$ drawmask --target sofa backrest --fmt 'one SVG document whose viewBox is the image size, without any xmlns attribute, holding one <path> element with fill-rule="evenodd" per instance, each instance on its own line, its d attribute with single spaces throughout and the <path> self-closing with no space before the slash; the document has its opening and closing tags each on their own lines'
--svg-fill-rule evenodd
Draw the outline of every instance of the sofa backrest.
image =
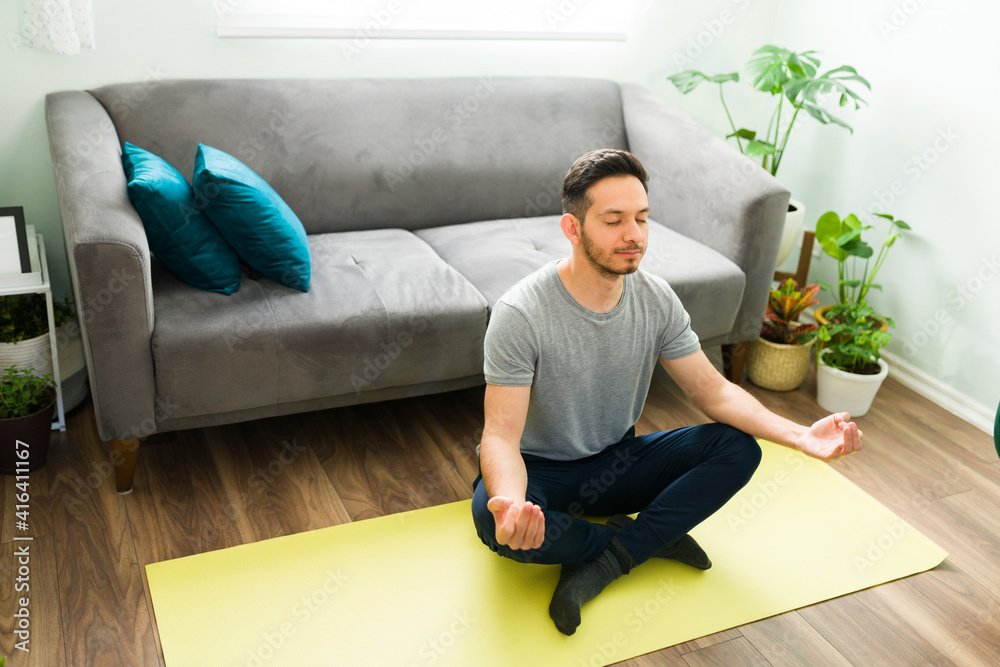
<svg viewBox="0 0 1000 667">
<path fill-rule="evenodd" d="M 368 80 L 181 80 L 109 85 L 89 92 L 107 109 L 120 138 L 158 154 L 191 180 L 198 142 L 231 153 L 267 180 L 299 216 L 308 233 L 393 227 L 414 229 L 479 220 L 559 214 L 561 181 L 575 157 L 598 147 L 627 148 L 620 91 L 616 82 L 586 79 L 533 77 L 515 78 Z"/>
</svg>

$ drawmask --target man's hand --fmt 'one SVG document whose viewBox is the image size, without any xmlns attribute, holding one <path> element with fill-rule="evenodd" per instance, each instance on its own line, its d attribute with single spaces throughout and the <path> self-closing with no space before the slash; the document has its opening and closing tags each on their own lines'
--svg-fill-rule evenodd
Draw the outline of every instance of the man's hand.
<svg viewBox="0 0 1000 667">
<path fill-rule="evenodd" d="M 500 544 L 515 550 L 540 548 L 544 539 L 545 526 L 544 515 L 539 506 L 527 501 L 522 504 L 517 503 L 511 498 L 500 496 L 494 496 L 487 502 L 487 507 L 494 516 L 496 528 L 496 540 Z"/>
<path fill-rule="evenodd" d="M 833 414 L 814 423 L 808 430 L 804 432 L 798 444 L 799 449 L 809 456 L 826 461 L 835 460 L 862 449 L 862 433 L 854 422 L 849 421 L 850 416 L 847 412 Z"/>
</svg>

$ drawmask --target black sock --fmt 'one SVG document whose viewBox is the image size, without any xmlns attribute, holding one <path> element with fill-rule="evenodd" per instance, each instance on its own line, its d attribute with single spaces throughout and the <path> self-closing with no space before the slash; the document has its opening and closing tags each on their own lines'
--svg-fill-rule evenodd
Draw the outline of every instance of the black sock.
<svg viewBox="0 0 1000 667">
<path fill-rule="evenodd" d="M 581 622 L 580 610 L 581 606 L 595 597 L 611 582 L 629 571 L 638 564 L 616 538 L 612 537 L 611 541 L 597 559 L 583 564 L 566 564 L 562 566 L 560 577 L 551 602 L 549 612 L 556 626 L 563 634 L 572 635 Z"/>
<path fill-rule="evenodd" d="M 711 568 L 712 564 L 706 553 L 690 535 L 686 534 L 673 544 L 666 547 L 655 553 L 654 557 L 676 560 L 698 569 L 705 570 Z M 630 516 L 619 514 L 609 518 L 606 525 L 612 526 L 616 532 L 634 521 Z"/>
</svg>

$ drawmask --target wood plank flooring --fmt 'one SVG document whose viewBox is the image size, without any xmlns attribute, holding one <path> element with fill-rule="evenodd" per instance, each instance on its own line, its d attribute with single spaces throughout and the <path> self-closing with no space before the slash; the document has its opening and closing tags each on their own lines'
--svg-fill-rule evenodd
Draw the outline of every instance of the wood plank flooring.
<svg viewBox="0 0 1000 667">
<path fill-rule="evenodd" d="M 147 563 L 469 498 L 478 466 L 475 449 L 482 432 L 482 387 L 457 392 L 153 436 L 142 448 L 132 495 L 115 495 L 106 446 L 98 440 L 90 399 L 68 416 L 68 431 L 53 434 L 48 465 L 31 475 L 30 530 L 17 530 L 14 513 L 14 478 L 0 479 L 0 651 L 10 665 L 164 665 L 143 566 Z M 857 421 L 865 434 L 866 450 L 832 465 L 948 551 L 951 556 L 935 570 L 625 661 L 631 667 L 659 665 L 857 665 L 1000 665 L 1000 466 L 990 437 L 890 379 L 885 383 L 870 413 Z M 663 372 L 656 373 L 638 432 L 667 429 L 706 421 Z M 14 535 L 32 535 L 30 581 L 31 653 L 15 650 L 14 615 L 20 593 L 13 588 L 17 569 Z M 773 393 L 743 384 L 771 410 L 805 424 L 825 415 L 814 401 L 815 380 L 812 372 L 803 387 L 791 393 Z"/>
</svg>

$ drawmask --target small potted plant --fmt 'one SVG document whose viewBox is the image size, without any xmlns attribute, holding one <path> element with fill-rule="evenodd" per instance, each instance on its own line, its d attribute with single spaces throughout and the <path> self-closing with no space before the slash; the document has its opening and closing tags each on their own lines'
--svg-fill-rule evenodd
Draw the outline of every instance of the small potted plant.
<svg viewBox="0 0 1000 667">
<path fill-rule="evenodd" d="M 790 391 L 799 387 L 807 375 L 810 355 L 818 325 L 800 323 L 795 320 L 806 308 L 819 303 L 815 297 L 820 288 L 816 285 L 808 285 L 800 292 L 794 279 L 789 278 L 780 288 L 771 291 L 760 337 L 750 345 L 747 362 L 748 377 L 756 386 L 775 391 Z"/>
<path fill-rule="evenodd" d="M 889 251 L 910 225 L 887 214 L 875 214 L 890 223 L 878 253 L 863 239 L 863 234 L 873 226 L 865 225 L 852 213 L 842 219 L 830 210 L 818 219 L 816 227 L 816 238 L 826 254 L 838 261 L 838 282 L 835 287 L 821 282 L 821 286 L 832 293 L 836 300 L 836 304 L 817 309 L 815 316 L 821 327 L 817 333 L 820 343 L 817 347 L 817 400 L 824 409 L 849 412 L 853 417 L 860 417 L 867 412 L 888 371 L 887 363 L 880 358 L 879 352 L 892 339 L 888 329 L 896 326 L 890 318 L 881 315 L 868 304 L 867 298 L 871 290 L 881 290 L 882 286 L 874 281 L 885 261 Z"/>
<path fill-rule="evenodd" d="M 907 223 L 887 214 L 874 214 L 879 217 L 888 220 L 890 224 L 877 256 L 872 248 L 862 237 L 865 231 L 872 229 L 872 225 L 865 225 L 852 213 L 841 219 L 835 211 L 828 211 L 819 218 L 816 225 L 816 238 L 826 254 L 838 261 L 838 282 L 836 288 L 820 281 L 820 286 L 834 295 L 837 304 L 860 304 L 866 302 L 870 289 L 882 290 L 882 285 L 873 282 L 883 265 L 890 249 L 902 235 L 902 231 L 912 229 Z M 816 320 L 822 324 L 830 319 L 826 313 L 832 306 L 824 306 L 816 311 Z"/>
<path fill-rule="evenodd" d="M 754 52 L 744 68 L 753 89 L 778 98 L 764 131 L 737 128 L 724 98 L 723 84 L 739 81 L 739 72 L 734 72 L 709 76 L 697 70 L 685 70 L 668 78 L 682 94 L 687 94 L 704 82 L 718 84 L 720 100 L 732 131 L 726 138 L 735 138 L 738 149 L 746 156 L 760 160 L 763 168 L 775 177 L 784 156 L 789 138 L 799 114 L 803 110 L 820 123 L 838 125 L 853 133 L 853 129 L 843 120 L 830 113 L 824 105 L 828 99 L 835 100 L 840 108 L 852 103 L 855 110 L 866 103 L 850 85 L 871 89 L 869 82 L 852 67 L 845 65 L 818 74 L 820 63 L 815 51 L 794 52 L 774 45 L 765 45 Z M 804 206 L 793 198 L 790 202 L 776 264 L 781 264 L 793 246 L 804 219 Z"/>
<path fill-rule="evenodd" d="M 0 296 L 0 370 L 12 365 L 22 368 L 34 368 L 39 374 L 53 370 L 45 297 L 41 293 L 24 295 Z M 71 300 L 68 295 L 61 300 L 53 300 L 56 339 L 64 407 L 67 412 L 82 402 L 87 393 L 87 378 L 80 326 Z"/>
<path fill-rule="evenodd" d="M 20 369 L 10 366 L 0 378 L 0 474 L 16 474 L 36 469 L 44 464 L 47 457 L 52 420 L 56 405 L 56 392 L 49 372 L 41 377 L 33 373 L 33 369 Z M 27 465 L 18 466 L 18 461 L 26 461 Z"/>
<path fill-rule="evenodd" d="M 891 336 L 887 328 L 896 326 L 890 318 L 882 318 L 865 302 L 857 303 L 834 304 L 828 311 L 830 321 L 819 328 L 816 335 L 820 342 L 817 346 L 817 403 L 829 412 L 847 412 L 853 417 L 861 417 L 867 413 L 888 372 L 888 365 L 880 356 L 880 350 L 889 343 Z M 886 328 L 880 326 L 879 319 L 884 320 Z"/>
</svg>

